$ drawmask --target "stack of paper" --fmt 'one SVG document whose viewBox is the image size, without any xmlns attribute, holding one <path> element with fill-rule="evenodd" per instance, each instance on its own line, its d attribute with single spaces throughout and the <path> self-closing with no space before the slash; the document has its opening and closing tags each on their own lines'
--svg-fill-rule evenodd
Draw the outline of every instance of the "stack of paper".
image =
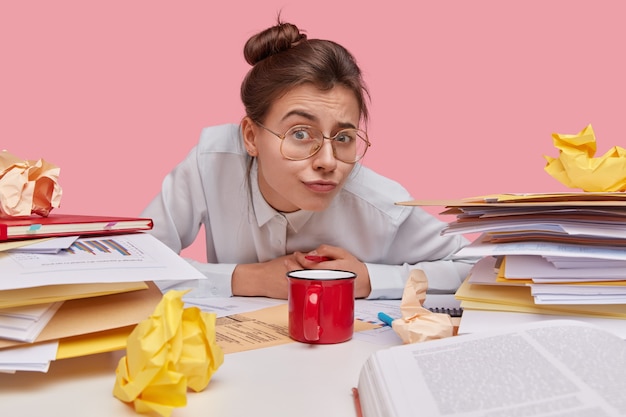
<svg viewBox="0 0 626 417">
<path fill-rule="evenodd" d="M 63 302 L 54 302 L 52 303 L 47 303 L 0 309 L 0 334 L 2 338 L 28 342 L 33 342 L 52 318 Z"/>
<path fill-rule="evenodd" d="M 442 205 L 447 207 L 443 214 L 456 215 L 456 220 L 449 223 L 442 233 L 446 235 L 457 234 L 478 234 L 478 238 L 456 254 L 460 256 L 474 256 L 482 259 L 473 269 L 468 279 L 455 295 L 461 300 L 464 314 L 461 326 L 472 315 L 471 310 L 512 312 L 542 315 L 559 315 L 611 319 L 626 319 L 626 193 L 561 193 L 556 194 L 507 194 L 453 201 L 414 201 L 400 204 L 423 205 Z"/>
<path fill-rule="evenodd" d="M 136 324 L 150 315 L 161 298 L 161 292 L 152 281 L 205 279 L 203 275 L 157 239 L 147 233 L 115 234 L 73 237 L 67 243 L 64 238 L 49 240 L 12 241 L 0 243 L 0 367 L 0 371 L 29 370 L 47 370 L 50 349 L 33 349 L 39 345 L 53 343 L 56 359 L 120 349 L 125 347 L 126 338 Z M 26 242 L 46 246 L 41 250 L 33 250 Z M 59 250 L 50 249 L 55 246 L 62 245 Z"/>
</svg>

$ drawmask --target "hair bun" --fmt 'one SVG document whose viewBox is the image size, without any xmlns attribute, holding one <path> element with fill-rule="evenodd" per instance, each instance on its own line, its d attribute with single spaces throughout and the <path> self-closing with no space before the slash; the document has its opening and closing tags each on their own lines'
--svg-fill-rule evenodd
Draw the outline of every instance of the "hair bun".
<svg viewBox="0 0 626 417">
<path fill-rule="evenodd" d="M 247 41 L 244 47 L 244 55 L 245 59 L 250 65 L 254 65 L 270 56 L 289 49 L 297 45 L 308 38 L 306 34 L 302 33 L 297 26 L 292 24 L 279 22 L 277 25 L 264 30 L 253 36 Z"/>
</svg>

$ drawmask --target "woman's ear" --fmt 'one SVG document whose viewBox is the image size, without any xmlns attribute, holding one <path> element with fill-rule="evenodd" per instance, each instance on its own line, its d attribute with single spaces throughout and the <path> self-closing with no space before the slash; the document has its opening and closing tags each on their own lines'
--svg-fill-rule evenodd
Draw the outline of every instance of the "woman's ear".
<svg viewBox="0 0 626 417">
<path fill-rule="evenodd" d="M 248 154 L 252 157 L 256 157 L 258 153 L 256 143 L 257 127 L 255 123 L 247 116 L 241 121 L 241 127 L 243 138 L 244 145 Z"/>
</svg>

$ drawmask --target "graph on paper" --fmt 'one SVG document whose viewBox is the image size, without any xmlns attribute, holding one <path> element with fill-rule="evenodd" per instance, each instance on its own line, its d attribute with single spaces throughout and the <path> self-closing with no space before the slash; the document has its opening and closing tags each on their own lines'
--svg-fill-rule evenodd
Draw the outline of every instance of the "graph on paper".
<svg viewBox="0 0 626 417">
<path fill-rule="evenodd" d="M 206 279 L 205 275 L 155 237 L 147 233 L 132 233 L 134 234 L 83 237 L 76 239 L 69 247 L 65 245 L 65 250 L 55 253 L 19 252 L 0 251 L 0 291 L 48 285 L 152 281 L 183 281 L 201 279 Z"/>
<path fill-rule="evenodd" d="M 133 266 L 133 264 L 146 264 L 153 263 L 154 259 L 143 251 L 130 240 L 120 236 L 114 237 L 87 238 L 77 239 L 68 249 L 64 249 L 60 253 L 54 254 L 16 253 L 10 255 L 14 262 L 26 269 L 38 269 L 52 266 L 57 267 L 65 265 L 73 267 L 82 265 L 88 267 L 99 267 L 113 263 L 126 266 Z"/>
</svg>

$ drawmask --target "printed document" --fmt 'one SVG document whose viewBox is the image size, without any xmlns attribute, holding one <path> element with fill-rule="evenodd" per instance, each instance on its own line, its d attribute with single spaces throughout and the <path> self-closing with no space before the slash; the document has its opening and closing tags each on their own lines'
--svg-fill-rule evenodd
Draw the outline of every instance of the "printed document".
<svg viewBox="0 0 626 417">
<path fill-rule="evenodd" d="M 164 244 L 148 233 L 129 234 L 79 238 L 69 249 L 54 254 L 0 252 L 0 290 L 34 287 L 48 285 L 90 283 L 205 279 L 204 275 Z"/>
</svg>

